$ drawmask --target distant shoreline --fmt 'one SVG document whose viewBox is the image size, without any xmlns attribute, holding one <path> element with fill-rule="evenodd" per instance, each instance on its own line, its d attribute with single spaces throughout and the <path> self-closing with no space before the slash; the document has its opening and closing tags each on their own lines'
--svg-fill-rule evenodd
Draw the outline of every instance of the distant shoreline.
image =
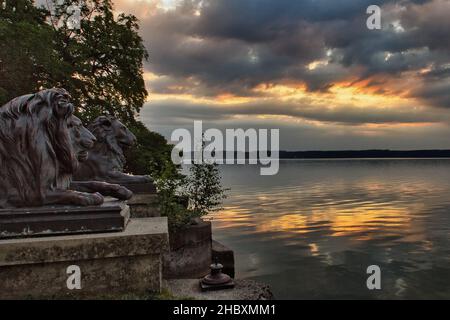
<svg viewBox="0 0 450 320">
<path fill-rule="evenodd" d="M 268 157 L 265 156 L 266 151 L 263 151 L 261 155 L 252 155 L 252 159 L 258 160 L 260 158 L 265 159 L 294 160 L 334 159 L 355 159 L 353 160 L 362 159 L 443 159 L 450 159 L 450 150 L 349 150 L 327 151 L 283 151 L 285 150 L 279 152 L 278 157 L 270 157 L 270 151 Z M 250 158 L 248 152 L 234 152 L 233 159 L 244 159 L 248 160 Z M 222 155 L 221 159 L 226 159 L 226 152 L 217 150 L 216 155 Z M 195 158 L 194 153 L 190 157 Z"/>
<path fill-rule="evenodd" d="M 266 152 L 264 150 L 261 155 L 256 155 L 256 159 L 261 158 L 265 160 L 269 158 L 283 160 L 308 159 L 385 159 L 450 159 L 450 150 L 408 150 L 404 151 L 398 150 L 343 150 L 339 151 L 279 151 L 278 157 L 271 158 L 269 151 L 269 157 L 265 157 Z M 249 159 L 249 152 L 234 152 L 234 159 Z M 227 159 L 226 152 L 220 151 L 215 154 L 222 154 L 222 159 Z M 194 153 L 191 154 L 192 158 L 195 158 Z M 253 155 L 251 158 L 255 159 Z"/>
<path fill-rule="evenodd" d="M 279 156 L 280 159 L 383 159 L 388 158 L 393 159 L 412 158 L 410 159 L 421 158 L 428 158 L 432 159 L 437 158 L 450 158 L 450 150 L 410 150 L 406 151 L 390 150 L 345 150 L 341 151 L 280 151 Z"/>
</svg>

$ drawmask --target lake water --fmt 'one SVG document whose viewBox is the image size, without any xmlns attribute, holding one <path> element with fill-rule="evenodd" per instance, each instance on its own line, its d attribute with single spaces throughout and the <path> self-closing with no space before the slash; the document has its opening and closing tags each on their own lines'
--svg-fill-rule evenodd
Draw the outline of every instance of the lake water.
<svg viewBox="0 0 450 320">
<path fill-rule="evenodd" d="M 279 174 L 275 176 L 259 176 L 259 166 L 221 166 L 223 182 L 230 190 L 222 212 L 212 215 L 214 238 L 235 250 L 236 272 L 238 278 L 259 280 L 270 284 L 277 299 L 318 299 L 382 298 L 397 299 L 450 298 L 450 159 L 414 159 L 356 160 L 289 160 L 281 161 Z M 366 287 L 367 267 L 371 265 L 378 265 L 381 269 L 381 290 L 371 291 Z"/>
</svg>

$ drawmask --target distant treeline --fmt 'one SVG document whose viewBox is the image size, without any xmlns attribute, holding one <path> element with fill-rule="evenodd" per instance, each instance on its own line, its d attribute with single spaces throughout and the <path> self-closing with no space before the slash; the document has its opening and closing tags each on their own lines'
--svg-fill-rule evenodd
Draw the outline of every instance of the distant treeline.
<svg viewBox="0 0 450 320">
<path fill-rule="evenodd" d="M 450 158 L 450 150 L 410 150 L 406 151 L 392 150 L 345 150 L 341 151 L 279 151 L 279 159 L 328 159 L 357 158 L 432 158 Z M 234 152 L 234 159 L 249 159 L 249 152 Z M 216 152 L 216 155 L 226 158 L 225 152 Z M 194 153 L 192 153 L 192 158 L 194 158 Z M 268 152 L 269 157 L 272 155 Z M 266 154 L 265 150 L 262 154 Z"/>
<path fill-rule="evenodd" d="M 450 157 L 450 150 L 412 150 L 406 151 L 384 150 L 349 150 L 345 151 L 280 151 L 280 159 L 303 159 L 338 158 L 445 158 Z"/>
</svg>

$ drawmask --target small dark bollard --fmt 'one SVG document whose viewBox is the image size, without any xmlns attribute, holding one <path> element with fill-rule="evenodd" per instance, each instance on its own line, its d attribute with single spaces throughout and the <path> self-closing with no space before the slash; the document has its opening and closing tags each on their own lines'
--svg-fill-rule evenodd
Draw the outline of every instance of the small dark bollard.
<svg viewBox="0 0 450 320">
<path fill-rule="evenodd" d="M 200 286 L 203 291 L 207 291 L 220 290 L 225 289 L 234 288 L 235 286 L 234 282 L 229 275 L 222 273 L 223 265 L 219 263 L 216 256 L 215 261 L 211 266 L 211 273 L 206 276 L 200 280 Z"/>
</svg>

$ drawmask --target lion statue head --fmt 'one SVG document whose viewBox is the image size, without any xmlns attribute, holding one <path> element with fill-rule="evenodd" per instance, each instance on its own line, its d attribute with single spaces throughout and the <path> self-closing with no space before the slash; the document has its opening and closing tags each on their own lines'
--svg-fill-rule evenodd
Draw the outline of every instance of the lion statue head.
<svg viewBox="0 0 450 320">
<path fill-rule="evenodd" d="M 100 151 L 104 154 L 107 154 L 112 163 L 111 169 L 119 171 L 122 171 L 125 163 L 125 158 L 123 150 L 132 146 L 136 143 L 136 137 L 130 130 L 117 119 L 111 116 L 100 116 L 88 125 L 88 129 L 93 133 L 97 140 L 97 142 L 94 147 L 93 152 Z"/>
<path fill-rule="evenodd" d="M 75 157 L 73 171 L 69 172 L 66 174 L 61 173 L 61 184 L 64 188 L 68 188 L 72 179 L 73 174 L 78 168 L 81 162 L 87 161 L 88 155 L 88 150 L 92 149 L 95 143 L 96 139 L 94 135 L 85 127 L 80 119 L 76 116 L 72 115 L 67 122 L 71 144 L 72 153 Z"/>
<path fill-rule="evenodd" d="M 95 137 L 81 125 L 81 121 L 73 115 L 74 107 L 70 102 L 70 95 L 66 90 L 54 88 L 15 98 L 0 108 L 0 206 L 4 207 L 13 206 L 39 206 L 48 203 L 76 203 L 83 197 L 76 193 L 66 197 L 61 197 L 62 193 L 67 191 L 73 173 L 77 170 L 80 161 L 87 157 L 86 150 L 94 145 Z M 91 201 L 85 201 L 85 203 L 100 203 L 99 197 L 93 196 Z M 80 139 L 76 144 L 75 139 Z"/>
</svg>

